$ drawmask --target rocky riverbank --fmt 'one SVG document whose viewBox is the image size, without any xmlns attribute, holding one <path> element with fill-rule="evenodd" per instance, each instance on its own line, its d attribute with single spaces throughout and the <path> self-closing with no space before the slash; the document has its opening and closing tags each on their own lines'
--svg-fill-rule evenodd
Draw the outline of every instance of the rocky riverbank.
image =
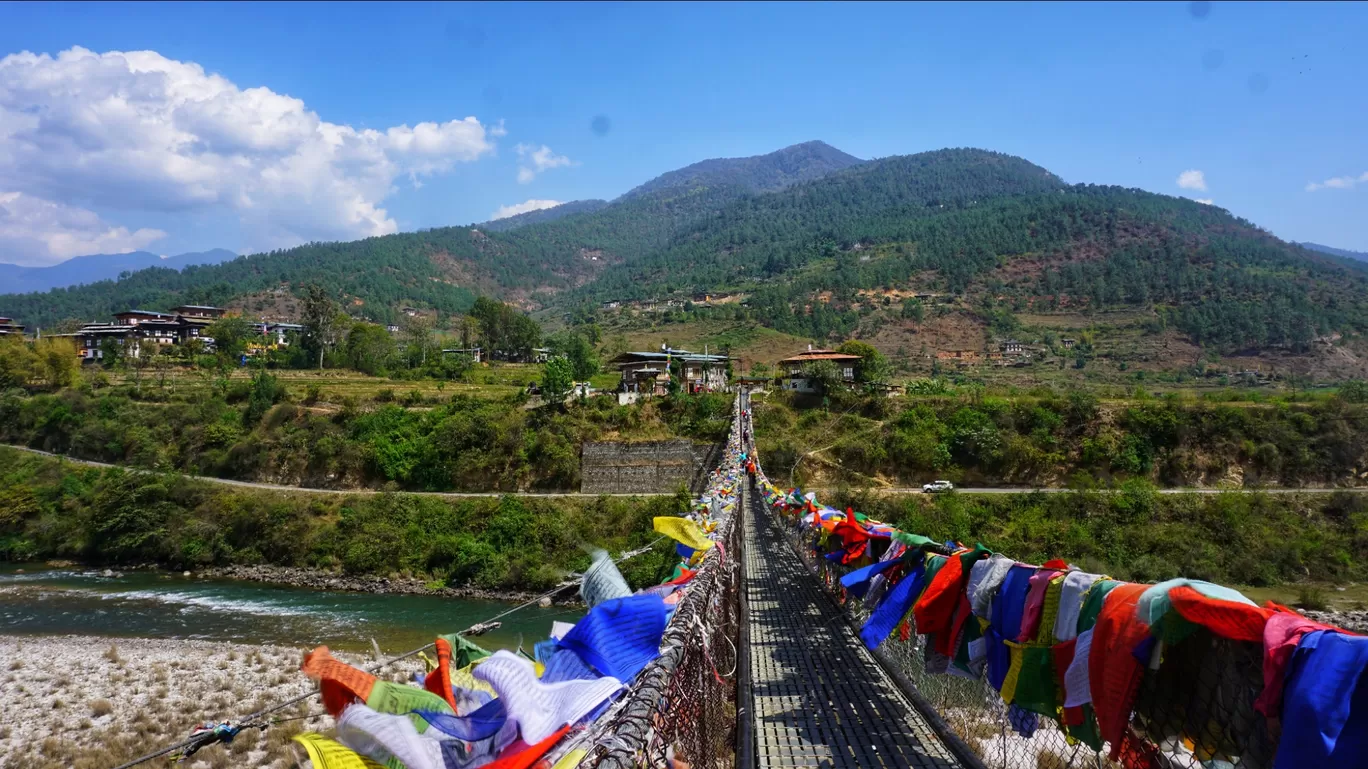
<svg viewBox="0 0 1368 769">
<path fill-rule="evenodd" d="M 405 577 L 359 576 L 308 568 L 265 565 L 231 565 L 204 569 L 194 573 L 198 576 L 235 579 L 313 589 L 389 594 L 427 595 L 465 599 L 519 603 L 539 598 L 539 594 L 526 592 L 489 590 L 473 587 L 456 587 L 438 586 L 419 578 Z M 567 587 L 545 604 L 576 605 L 581 604 L 576 588 Z"/>
<path fill-rule="evenodd" d="M 0 767 L 8 769 L 105 769 L 183 740 L 197 724 L 235 719 L 312 690 L 312 683 L 298 670 L 305 648 L 183 640 L 34 636 L 0 636 Z M 196 769 L 248 767 L 255 769 L 285 769 L 299 764 L 304 757 L 290 738 L 301 731 L 324 731 L 333 724 L 317 701 L 307 700 L 270 717 L 287 722 L 242 731 L 230 745 L 210 745 L 181 766 Z M 421 661 L 409 660 L 390 666 L 385 673 L 400 681 L 421 668 Z M 369 662 L 359 654 L 335 654 L 356 665 Z"/>
<path fill-rule="evenodd" d="M 1356 633 L 1363 634 L 1368 634 L 1368 610 L 1336 611 L 1316 611 L 1302 610 L 1301 613 L 1313 620 Z"/>
</svg>

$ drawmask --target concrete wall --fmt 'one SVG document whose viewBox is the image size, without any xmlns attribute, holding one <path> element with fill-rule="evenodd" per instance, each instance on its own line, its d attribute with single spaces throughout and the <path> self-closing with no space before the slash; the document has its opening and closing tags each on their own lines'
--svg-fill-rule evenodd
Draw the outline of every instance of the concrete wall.
<svg viewBox="0 0 1368 769">
<path fill-rule="evenodd" d="M 697 492 L 706 477 L 721 458 L 722 444 L 695 444 L 686 440 L 629 443 L 613 442 L 585 443 L 581 458 L 582 494 L 674 492 L 681 484 Z"/>
</svg>

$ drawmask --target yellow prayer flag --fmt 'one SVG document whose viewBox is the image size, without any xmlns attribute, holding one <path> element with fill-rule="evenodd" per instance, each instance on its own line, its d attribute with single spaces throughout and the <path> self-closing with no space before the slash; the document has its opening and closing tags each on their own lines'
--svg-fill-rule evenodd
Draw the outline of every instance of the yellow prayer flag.
<svg viewBox="0 0 1368 769">
<path fill-rule="evenodd" d="M 587 750 L 581 748 L 577 748 L 569 752 L 559 760 L 556 763 L 552 769 L 572 769 L 577 766 L 580 762 L 587 754 Z"/>
<path fill-rule="evenodd" d="M 685 518 L 665 516 L 653 518 L 654 530 L 671 538 L 691 549 L 700 552 L 706 551 L 714 545 L 713 541 L 706 538 L 695 522 Z"/>
<path fill-rule="evenodd" d="M 337 742 L 316 733 L 301 733 L 292 738 L 304 747 L 315 769 L 384 769 L 383 765 L 357 753 Z"/>
</svg>

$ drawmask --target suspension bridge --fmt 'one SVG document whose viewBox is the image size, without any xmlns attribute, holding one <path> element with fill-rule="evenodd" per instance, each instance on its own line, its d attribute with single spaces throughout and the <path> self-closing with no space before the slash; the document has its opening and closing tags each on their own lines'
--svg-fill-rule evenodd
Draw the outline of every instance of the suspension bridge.
<svg viewBox="0 0 1368 769">
<path fill-rule="evenodd" d="M 1351 684 L 1368 664 L 1368 639 L 1342 633 L 1270 604 L 1259 607 L 1235 591 L 1193 580 L 1139 586 L 1084 573 L 1061 560 L 1026 565 L 982 548 L 935 540 L 818 504 L 813 496 L 774 487 L 754 457 L 749 396 L 741 393 L 724 463 L 698 504 L 709 540 L 688 539 L 693 570 L 681 581 L 657 648 L 612 700 L 545 731 L 546 741 L 492 761 L 469 760 L 478 740 L 430 765 L 375 730 L 359 741 L 376 761 L 415 769 L 465 767 L 572 769 L 844 769 L 851 766 L 926 769 L 1287 769 L 1308 764 L 1368 767 L 1368 718 Z M 314 769 L 364 765 L 325 761 L 321 735 L 311 735 Z M 509 713 L 532 704 L 509 701 Z"/>
</svg>

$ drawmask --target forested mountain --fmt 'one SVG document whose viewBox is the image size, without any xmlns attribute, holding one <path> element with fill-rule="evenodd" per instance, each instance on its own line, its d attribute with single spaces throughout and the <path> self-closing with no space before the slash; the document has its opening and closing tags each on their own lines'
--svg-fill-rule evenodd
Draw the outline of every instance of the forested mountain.
<svg viewBox="0 0 1368 769">
<path fill-rule="evenodd" d="M 236 254 L 225 249 L 214 249 L 206 252 L 187 253 L 165 258 L 147 251 L 137 251 L 121 254 L 101 254 L 76 257 L 54 265 L 43 267 L 29 267 L 0 263 L 0 288 L 7 293 L 33 292 L 116 279 L 122 272 L 133 272 L 153 267 L 178 270 L 191 265 L 214 264 L 235 258 Z"/>
<path fill-rule="evenodd" d="M 748 318 L 783 331 L 819 339 L 853 333 L 863 320 L 899 322 L 899 316 L 870 317 L 880 311 L 868 297 L 895 289 L 940 295 L 940 303 L 1009 329 L 1011 312 L 1140 308 L 1155 319 L 1156 329 L 1174 328 L 1192 341 L 1225 350 L 1271 347 L 1300 348 L 1325 333 L 1368 331 L 1368 273 L 1346 267 L 1346 260 L 1282 241 L 1217 207 L 1135 189 L 1067 184 L 1046 170 L 1019 158 L 982 150 L 950 149 L 863 162 L 815 141 L 756 158 L 705 162 L 660 177 L 607 204 L 581 200 L 578 210 L 500 230 L 498 226 L 450 227 L 344 243 L 313 244 L 183 271 L 147 270 L 118 281 L 36 295 L 0 296 L 0 312 L 36 325 L 67 317 L 101 317 L 128 306 L 165 307 L 184 302 L 221 303 L 243 294 L 320 283 L 358 315 L 389 321 L 404 304 L 451 313 L 466 310 L 476 294 L 494 295 L 530 307 L 576 308 L 607 299 L 652 299 L 729 290 L 750 292 Z"/>
<path fill-rule="evenodd" d="M 699 187 L 736 187 L 752 193 L 778 190 L 791 185 L 811 180 L 865 162 L 820 141 L 809 141 L 763 155 L 741 158 L 723 158 L 706 160 L 664 174 L 633 189 L 622 196 L 620 200 L 645 196 L 669 189 L 683 189 Z"/>
<path fill-rule="evenodd" d="M 573 214 L 592 213 L 610 205 L 607 201 L 596 199 L 569 201 L 550 208 L 536 210 L 499 219 L 487 221 L 472 226 L 486 232 L 501 232 L 532 224 L 550 222 Z"/>
</svg>

